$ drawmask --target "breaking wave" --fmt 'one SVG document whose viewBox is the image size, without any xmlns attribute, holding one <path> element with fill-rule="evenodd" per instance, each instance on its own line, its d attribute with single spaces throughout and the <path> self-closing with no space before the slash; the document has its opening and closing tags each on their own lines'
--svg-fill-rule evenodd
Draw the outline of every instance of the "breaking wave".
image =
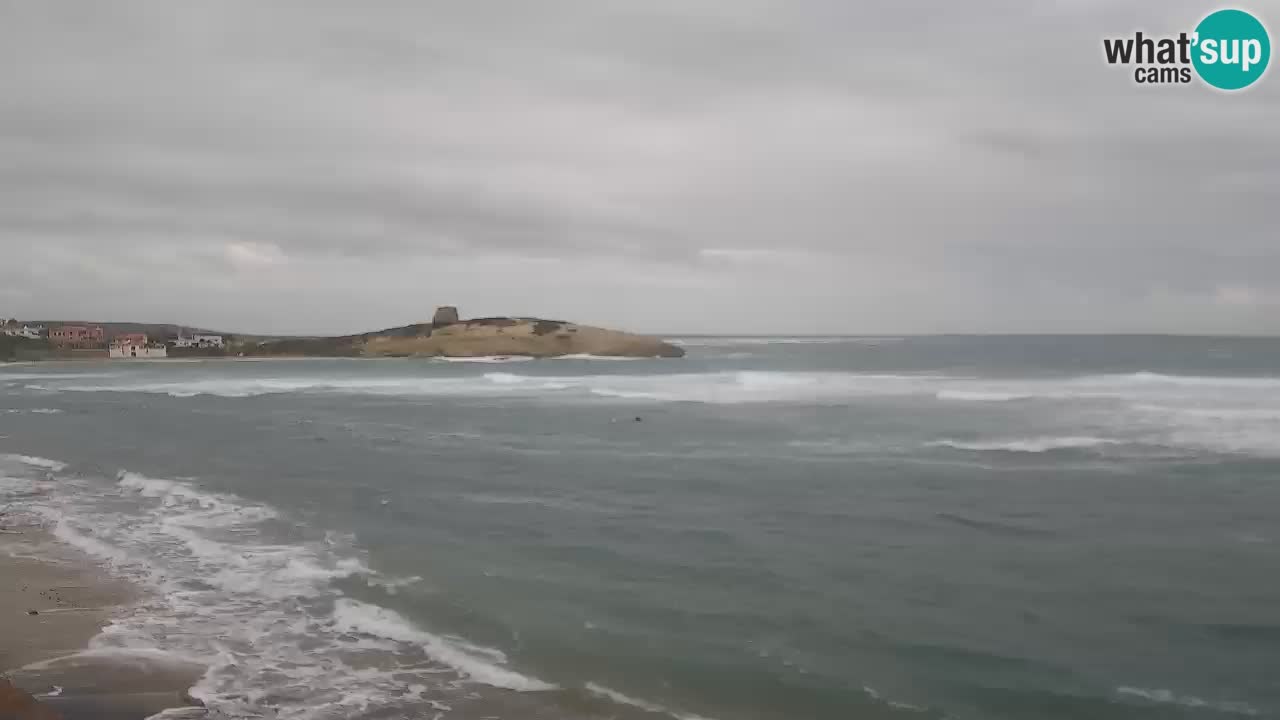
<svg viewBox="0 0 1280 720">
<path fill-rule="evenodd" d="M 1031 399 L 1034 395 L 1026 393 L 986 391 L 962 390 L 942 390 L 936 393 L 936 397 L 941 400 L 952 400 L 978 402 L 1007 402 L 1017 400 Z"/>
<path fill-rule="evenodd" d="M 534 360 L 534 358 L 529 356 L 476 356 L 472 357 L 439 357 L 431 359 L 436 362 L 470 364 L 499 364 L 523 362 Z"/>
<path fill-rule="evenodd" d="M 1095 436 L 1162 447 L 1274 456 L 1280 455 L 1280 377 L 1179 376 L 1145 372 L 1046 378 L 985 378 L 954 374 L 740 369 L 699 372 L 614 372 L 631 368 L 624 363 L 592 363 L 597 372 L 549 373 L 550 364 L 538 364 L 539 373 L 513 367 L 473 369 L 424 362 L 413 366 L 336 365 L 330 373 L 310 372 L 312 365 L 278 373 L 279 364 L 257 373 L 198 374 L 120 373 L 89 385 L 76 376 L 40 384 L 42 392 L 149 393 L 184 398 L 200 396 L 242 398 L 276 394 L 319 394 L 403 397 L 518 398 L 557 403 L 698 403 L 716 405 L 773 403 L 821 406 L 845 405 L 875 398 L 902 398 L 941 406 L 990 406 L 990 412 L 1023 412 L 1050 402 L 1106 414 L 1084 432 L 1070 428 L 1041 429 L 1034 437 L 986 440 L 944 438 L 958 449 L 1042 453 L 1045 449 L 1105 446 Z M 573 368 L 572 358 L 554 367 Z"/>
<path fill-rule="evenodd" d="M 824 372 L 724 371 L 711 373 L 574 375 L 569 376 L 489 372 L 478 375 L 454 376 L 333 377 L 205 378 L 176 382 L 160 382 L 87 385 L 72 384 L 44 389 L 71 392 L 128 392 L 166 394 L 175 397 L 193 397 L 203 395 L 238 398 L 287 393 L 315 393 L 413 396 L 574 395 L 669 401 L 719 403 L 800 401 L 825 403 L 862 395 L 915 394 L 922 383 L 937 382 L 938 376 Z"/>
<path fill-rule="evenodd" d="M 928 443 L 929 446 L 969 451 L 995 451 L 1029 453 L 1038 453 L 1062 449 L 1083 449 L 1124 443 L 1123 441 L 1106 438 L 1083 436 L 1066 436 L 1064 437 L 1042 437 L 989 441 L 964 441 L 945 439 Z"/>
<path fill-rule="evenodd" d="M 23 510 L 44 518 L 55 537 L 152 591 L 135 607 L 127 610 L 92 641 L 89 653 L 146 652 L 199 663 L 208 669 L 191 693 L 227 717 L 259 716 L 264 708 L 276 708 L 282 716 L 309 718 L 335 711 L 350 716 L 406 699 L 406 677 L 417 677 L 419 693 L 465 694 L 468 682 L 519 691 L 551 690 L 554 686 L 510 669 L 502 652 L 427 632 L 391 610 L 343 596 L 333 581 L 361 577 L 369 584 L 396 589 L 420 578 L 390 578 L 368 568 L 351 539 L 332 533 L 309 540 L 272 540 L 271 526 L 289 522 L 277 509 L 232 495 L 207 491 L 187 482 L 122 471 L 113 487 L 74 477 L 44 482 L 39 492 L 22 496 Z M 1 456 L 39 469 L 63 468 L 65 463 L 28 456 Z M 370 666 L 357 664 L 352 654 L 384 657 Z"/>
<path fill-rule="evenodd" d="M 266 713 L 301 719 L 352 716 L 389 711 L 420 713 L 425 705 L 441 712 L 477 699 L 476 685 L 520 692 L 558 691 L 557 685 L 514 670 L 503 651 L 428 631 L 394 610 L 346 596 L 333 582 L 354 577 L 391 592 L 422 579 L 386 577 L 366 566 L 351 539 L 327 532 L 323 539 L 271 541 L 269 525 L 289 522 L 278 509 L 233 495 L 208 491 L 186 481 L 122 471 L 110 487 L 75 476 L 35 482 L 41 492 L 22 494 L 19 509 L 41 517 L 57 539 L 106 564 L 113 572 L 137 582 L 147 593 L 136 606 L 124 609 L 83 651 L 62 661 L 107 656 L 146 658 L 157 663 L 190 663 L 206 669 L 190 693 L 220 717 L 259 717 Z M 569 689 L 679 720 L 707 720 L 590 683 Z M 66 464 L 33 456 L 0 455 L 4 459 L 41 469 L 63 468 Z"/>
<path fill-rule="evenodd" d="M 585 689 L 591 694 L 604 698 L 619 704 L 637 708 L 649 713 L 668 715 L 679 720 L 710 720 L 702 716 L 674 711 L 662 705 L 631 697 L 600 684 L 590 682 L 585 685 Z"/>
<path fill-rule="evenodd" d="M 1203 709 L 1232 714 L 1248 716 L 1256 716 L 1260 714 L 1258 710 L 1245 703 L 1226 701 L 1211 701 L 1188 695 L 1180 695 L 1166 689 L 1148 689 L 1132 687 L 1120 687 L 1115 690 L 1121 696 L 1149 703 L 1173 705 L 1189 708 Z"/>
<path fill-rule="evenodd" d="M 343 598 L 336 601 L 333 613 L 334 627 L 342 631 L 362 634 L 420 646 L 429 656 L 446 664 L 464 674 L 469 679 L 489 685 L 519 691 L 543 691 L 556 689 L 555 685 L 517 673 L 504 667 L 507 660 L 505 655 L 498 650 L 468 646 L 419 629 L 406 619 L 392 610 L 351 599 Z"/>
<path fill-rule="evenodd" d="M 689 336 L 668 340 L 672 344 L 687 347 L 724 347 L 766 345 L 814 345 L 847 344 L 876 345 L 903 341 L 903 337 L 840 336 Z"/>
<path fill-rule="evenodd" d="M 34 456 L 15 454 L 5 454 L 0 456 L 6 459 L 12 460 L 29 466 L 58 472 L 66 468 L 66 464 L 55 460 Z"/>
</svg>

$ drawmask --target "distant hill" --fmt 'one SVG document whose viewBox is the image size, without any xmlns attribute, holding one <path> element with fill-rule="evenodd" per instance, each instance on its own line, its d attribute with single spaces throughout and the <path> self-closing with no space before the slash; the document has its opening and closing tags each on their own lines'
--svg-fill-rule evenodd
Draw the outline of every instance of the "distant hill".
<svg viewBox="0 0 1280 720">
<path fill-rule="evenodd" d="M 232 352 L 247 355 L 369 357 L 447 356 L 451 357 L 510 356 L 552 357 L 575 354 L 644 357 L 682 357 L 685 351 L 658 338 L 561 321 L 526 317 L 488 317 L 463 320 L 448 319 L 389 328 L 362 334 L 332 337 L 290 338 L 235 342 L 231 348 Z"/>
<path fill-rule="evenodd" d="M 438 310 L 432 322 L 411 324 L 358 334 L 338 336 L 274 336 L 239 334 L 166 323 L 106 322 L 71 320 L 27 320 L 50 328 L 62 325 L 102 326 L 108 340 L 123 334 L 144 333 L 155 339 L 194 333 L 221 334 L 227 342 L 226 350 L 189 352 L 179 349 L 178 356 L 201 355 L 304 357 L 518 356 L 551 357 L 575 354 L 642 357 L 682 357 L 684 350 L 658 338 L 557 320 L 528 317 L 492 317 L 459 319 L 456 308 L 445 307 Z M 12 355 L 18 351 L 13 343 L 6 346 Z"/>
</svg>

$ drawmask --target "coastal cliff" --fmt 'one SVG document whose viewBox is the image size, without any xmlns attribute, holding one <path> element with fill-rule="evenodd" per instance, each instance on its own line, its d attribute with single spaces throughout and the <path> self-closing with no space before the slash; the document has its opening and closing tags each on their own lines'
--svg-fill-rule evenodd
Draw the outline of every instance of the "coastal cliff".
<svg viewBox="0 0 1280 720">
<path fill-rule="evenodd" d="M 553 357 L 578 354 L 623 357 L 682 357 L 685 352 L 681 348 L 654 337 L 556 320 L 514 317 L 492 317 L 461 320 L 455 307 L 445 306 L 437 310 L 431 323 L 422 323 L 358 335 L 329 338 L 304 338 L 263 341 L 236 349 L 248 355 L 272 355 L 398 357 L 429 356 L 456 357 L 508 356 Z"/>
</svg>

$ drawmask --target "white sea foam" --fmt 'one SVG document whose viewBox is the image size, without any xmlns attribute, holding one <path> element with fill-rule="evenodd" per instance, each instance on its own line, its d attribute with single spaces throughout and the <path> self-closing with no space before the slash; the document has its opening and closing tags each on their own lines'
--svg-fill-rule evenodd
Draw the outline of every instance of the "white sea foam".
<svg viewBox="0 0 1280 720">
<path fill-rule="evenodd" d="M 991 405 L 981 412 L 1022 411 L 1023 404 L 1061 404 L 1064 418 L 1083 407 L 1109 416 L 1092 423 L 1089 431 L 1040 431 L 1047 435 L 1101 435 L 1135 439 L 1147 445 L 1205 451 L 1280 456 L 1280 377 L 1234 377 L 1182 376 L 1145 372 L 1038 378 L 984 378 L 956 374 L 761 370 L 725 370 L 705 372 L 565 373 L 515 372 L 512 366 L 493 372 L 460 374 L 429 365 L 418 365 L 419 373 L 390 375 L 346 370 L 329 375 L 294 366 L 284 375 L 268 367 L 260 374 L 182 377 L 172 374 L 118 374 L 101 383 L 87 384 L 75 379 L 49 380 L 43 386 L 49 391 L 161 393 L 183 398 L 202 395 L 235 398 L 272 394 L 321 394 L 405 397 L 521 397 L 545 402 L 652 403 L 686 402 L 712 404 L 788 403 L 803 405 L 841 405 L 878 397 L 899 397 L 959 405 Z M 1115 434 L 1096 429 L 1113 422 Z M 557 368 L 576 367 L 566 361 Z"/>
<path fill-rule="evenodd" d="M 1176 705 L 1189 708 L 1198 708 L 1248 716 L 1256 716 L 1260 714 L 1258 710 L 1245 703 L 1226 701 L 1212 701 L 1189 695 L 1181 695 L 1166 689 L 1147 689 L 1127 686 L 1117 688 L 1116 692 L 1121 695 L 1153 703 Z"/>
<path fill-rule="evenodd" d="M 0 411 L 7 414 L 62 414 L 64 410 L 51 408 L 11 408 Z"/>
<path fill-rule="evenodd" d="M 366 578 L 366 584 L 370 587 L 382 588 L 389 595 L 395 595 L 399 593 L 400 589 L 420 583 L 424 579 L 420 576 L 396 577 L 390 577 L 386 578 L 374 575 L 372 575 Z M 383 500 L 384 504 L 388 501 Z"/>
<path fill-rule="evenodd" d="M 48 380 L 57 380 L 90 378 L 111 377 L 106 373 L 72 373 L 38 372 L 23 373 L 17 372 L 6 372 L 0 371 L 0 382 L 15 381 Z"/>
<path fill-rule="evenodd" d="M 977 402 L 1005 402 L 1028 399 L 1035 396 L 1025 393 L 966 390 L 942 390 L 937 392 L 936 397 L 942 400 L 953 400 Z"/>
<path fill-rule="evenodd" d="M 16 454 L 5 454 L 0 456 L 6 459 L 15 461 L 30 466 L 55 472 L 59 472 L 66 468 L 66 463 L 41 457 L 35 456 Z"/>
<path fill-rule="evenodd" d="M 56 538 L 106 563 L 115 571 L 153 590 L 93 639 L 89 653 L 149 653 L 206 666 L 206 672 L 192 692 L 223 717 L 259 716 L 267 709 L 281 717 L 304 718 L 356 715 L 400 702 L 427 702 L 419 697 L 406 697 L 405 675 L 419 675 L 417 696 L 431 688 L 444 692 L 468 692 L 455 683 L 484 683 L 516 690 L 545 690 L 554 686 L 514 671 L 500 651 L 424 631 L 393 611 L 345 597 L 333 581 L 351 577 L 392 593 L 421 579 L 385 577 L 368 568 L 349 535 L 327 532 L 322 539 L 271 542 L 267 527 L 290 522 L 273 507 L 198 487 L 195 482 L 122 471 L 115 486 L 75 476 L 56 482 L 40 482 L 42 492 L 22 495 L 10 509 L 42 516 Z M 371 666 L 347 662 L 350 654 L 380 653 L 388 659 Z"/>
<path fill-rule="evenodd" d="M 927 708 L 912 704 L 898 701 L 890 700 L 882 696 L 878 691 L 871 687 L 864 685 L 862 689 L 867 695 L 873 699 L 884 703 L 896 709 L 919 713 L 926 712 Z"/>
<path fill-rule="evenodd" d="M 668 715 L 681 720 L 709 720 L 703 716 L 679 712 L 666 707 L 659 704 L 628 696 L 622 693 L 597 683 L 589 682 L 584 686 L 588 692 L 616 703 L 637 708 L 650 713 Z"/>
<path fill-rule="evenodd" d="M 669 343 L 687 347 L 721 347 L 767 345 L 806 345 L 851 344 L 876 345 L 903 341 L 902 337 L 836 336 L 691 336 L 671 339 Z"/>
<path fill-rule="evenodd" d="M 1124 442 L 1116 439 L 1084 436 L 1063 436 L 1061 437 L 1038 437 L 983 441 L 963 441 L 944 439 L 928 443 L 929 446 L 971 451 L 996 451 L 1030 453 L 1040 453 L 1060 449 L 1080 449 L 1119 444 Z"/>
<path fill-rule="evenodd" d="M 138 382 L 120 375 L 105 383 L 51 382 L 40 387 L 48 391 L 162 393 L 180 397 L 203 395 L 242 397 L 278 393 L 327 393 L 393 395 L 484 395 L 517 385 L 530 390 L 588 390 L 598 395 L 712 402 L 734 402 L 756 400 L 812 400 L 816 397 L 839 399 L 867 395 L 918 395 L 953 401 L 996 402 L 1025 399 L 1073 400 L 1128 399 L 1138 402 L 1206 396 L 1216 392 L 1280 392 L 1280 378 L 1214 378 L 1140 373 L 1037 379 L 994 379 L 922 373 L 874 373 L 823 371 L 727 371 L 679 373 L 551 375 L 494 372 L 465 376 L 430 374 L 388 376 L 357 374 L 329 377 L 304 372 L 289 376 L 193 378 L 158 382 Z M 489 362 L 493 359 L 466 358 L 470 361 Z"/>
<path fill-rule="evenodd" d="M 1149 428 L 1155 442 L 1172 447 L 1180 447 L 1224 453 L 1245 454 L 1269 457 L 1280 457 L 1280 399 L 1277 394 L 1259 391 L 1229 392 L 1215 389 L 1208 398 L 1172 398 L 1160 403 L 1134 403 L 1125 417 L 1128 422 Z"/>
<path fill-rule="evenodd" d="M 1280 390 L 1280 377 L 1237 377 L 1172 375 L 1142 371 L 1134 373 L 1097 375 L 1090 378 L 1093 382 L 1100 384 L 1114 384 L 1123 385 L 1136 383 L 1150 385 L 1167 385 L 1200 388 L 1221 388 L 1266 389 Z"/>
<path fill-rule="evenodd" d="M 596 355 L 585 353 L 577 353 L 558 356 L 549 358 L 555 360 L 576 360 L 599 361 L 633 361 L 651 359 L 653 358 L 625 356 L 612 356 Z"/>
<path fill-rule="evenodd" d="M 1280 407 L 1265 408 L 1251 407 L 1182 407 L 1165 405 L 1137 404 L 1132 407 L 1139 412 L 1162 413 L 1171 413 L 1193 418 L 1200 418 L 1213 421 L 1234 421 L 1239 420 L 1280 422 Z"/>
<path fill-rule="evenodd" d="M 204 395 L 243 397 L 277 393 L 315 393 L 411 396 L 473 396 L 516 395 L 578 397 L 590 396 L 648 400 L 720 403 L 781 402 L 791 401 L 829 403 L 856 396 L 907 394 L 917 391 L 922 383 L 938 382 L 938 378 L 924 375 L 869 374 L 820 372 L 727 371 L 714 373 L 563 375 L 520 374 L 501 371 L 461 377 L 235 378 L 205 379 L 182 382 L 63 386 L 61 390 L 81 392 L 128 392 L 161 393 L 177 397 Z"/>
<path fill-rule="evenodd" d="M 523 376 L 505 372 L 486 372 L 483 377 L 491 382 L 504 385 L 519 384 L 531 378 L 527 376 Z"/>
<path fill-rule="evenodd" d="M 438 357 L 433 359 L 437 361 L 449 363 L 476 364 L 497 364 L 525 362 L 535 359 L 530 356 L 517 356 L 485 356 L 463 357 Z"/>
<path fill-rule="evenodd" d="M 475 646 L 464 647 L 443 637 L 420 629 L 392 610 L 351 599 L 343 598 L 336 601 L 333 613 L 333 623 L 340 631 L 360 633 L 420 646 L 429 656 L 458 670 L 471 679 L 488 685 L 519 691 L 542 691 L 556 689 L 554 685 L 521 674 L 505 667 L 506 657 L 499 651 L 487 647 L 478 653 Z"/>
</svg>

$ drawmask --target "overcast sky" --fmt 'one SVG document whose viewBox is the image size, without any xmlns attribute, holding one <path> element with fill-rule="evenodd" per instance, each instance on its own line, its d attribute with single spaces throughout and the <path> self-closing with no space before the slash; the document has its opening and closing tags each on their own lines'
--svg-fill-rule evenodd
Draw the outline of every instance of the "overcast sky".
<svg viewBox="0 0 1280 720">
<path fill-rule="evenodd" d="M 1275 68 L 1249 91 L 1226 95 L 1198 84 L 1139 88 L 1128 70 L 1103 63 L 1102 37 L 1187 31 L 1218 4 L 1164 0 L 883 0 L 647 0 L 324 2 L 0 2 L 0 315 L 175 322 L 236 331 L 319 333 L 355 331 L 428 319 L 435 304 L 458 304 L 464 315 L 541 315 L 654 333 L 1126 332 L 1280 333 L 1280 79 Z M 1276 40 L 1280 1 L 1235 3 L 1260 15 Z"/>
</svg>

